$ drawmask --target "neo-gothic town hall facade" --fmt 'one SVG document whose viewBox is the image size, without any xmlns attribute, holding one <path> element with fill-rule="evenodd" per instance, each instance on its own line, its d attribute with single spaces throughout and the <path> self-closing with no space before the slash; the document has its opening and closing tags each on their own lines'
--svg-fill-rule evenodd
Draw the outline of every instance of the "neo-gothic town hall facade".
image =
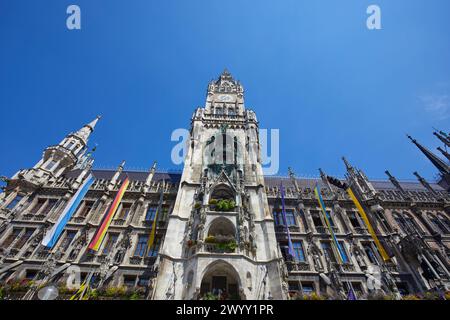
<svg viewBox="0 0 450 320">
<path fill-rule="evenodd" d="M 412 141 L 440 172 L 441 180 L 437 183 L 428 182 L 416 172 L 417 182 L 400 182 L 386 170 L 386 181 L 372 181 L 343 157 L 347 183 L 358 197 L 379 242 L 375 242 L 366 222 L 347 193 L 331 183 L 323 171 L 319 179 L 297 178 L 290 169 L 287 177 L 264 176 L 261 165 L 257 118 L 254 112 L 245 108 L 243 86 L 226 71 L 208 86 L 205 107 L 196 109 L 192 117 L 189 145 L 182 173 L 159 172 L 155 163 L 148 172 L 127 171 L 122 162 L 116 170 L 92 170 L 93 156 L 86 146 L 99 118 L 67 136 L 58 144 L 46 148 L 42 157 L 33 168 L 20 170 L 11 178 L 3 178 L 6 184 L 0 196 L 0 282 L 3 298 L 35 299 L 40 288 L 51 283 L 59 288 L 59 299 L 69 298 L 77 292 L 66 287 L 69 270 L 80 270 L 81 283 L 90 276 L 90 297 L 160 299 L 198 299 L 217 296 L 230 299 L 284 299 L 322 297 L 347 300 L 351 291 L 352 298 L 361 299 L 388 297 L 398 298 L 414 294 L 438 294 L 450 290 L 450 179 L 449 154 L 441 148 L 445 161 L 410 137 Z M 49 248 L 42 245 L 42 240 L 56 222 L 85 179 L 92 174 L 94 181 L 65 226 L 55 245 Z M 126 177 L 130 180 L 97 251 L 88 248 Z M 450 138 L 445 132 L 434 132 L 447 148 Z M 314 188 L 317 183 L 326 209 L 321 210 Z M 383 246 L 390 259 L 383 259 L 378 246 Z M 334 244 L 339 243 L 339 253 Z"/>
</svg>

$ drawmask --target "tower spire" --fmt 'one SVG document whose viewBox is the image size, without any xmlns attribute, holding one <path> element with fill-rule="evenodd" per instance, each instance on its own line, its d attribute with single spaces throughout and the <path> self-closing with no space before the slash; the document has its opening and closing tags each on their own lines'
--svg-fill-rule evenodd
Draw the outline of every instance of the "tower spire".
<svg viewBox="0 0 450 320">
<path fill-rule="evenodd" d="M 406 192 L 405 191 L 396 178 L 393 176 L 391 174 L 387 169 L 385 172 L 385 173 L 388 177 L 391 182 L 396 188 L 402 192 Z"/>
<path fill-rule="evenodd" d="M 417 171 L 413 172 L 413 173 L 417 178 L 422 185 L 427 189 L 433 193 L 437 193 L 436 192 L 426 180 L 421 176 L 419 174 Z"/>
<path fill-rule="evenodd" d="M 436 149 L 439 151 L 450 161 L 450 154 L 441 148 L 439 147 Z"/>
<path fill-rule="evenodd" d="M 94 130 L 97 123 L 101 118 L 101 116 L 97 116 L 96 118 L 87 124 L 85 125 L 75 133 L 73 134 L 76 136 L 80 138 L 86 145 L 90 135 Z"/>
<path fill-rule="evenodd" d="M 319 170 L 320 176 L 324 184 L 326 184 L 329 190 L 331 191 L 333 190 L 329 181 L 328 182 L 327 176 L 324 171 L 320 168 L 317 170 Z"/>
<path fill-rule="evenodd" d="M 450 174 L 450 166 L 448 166 L 445 162 L 435 155 L 429 150 L 423 146 L 414 139 L 409 135 L 406 136 L 422 151 L 422 152 L 433 164 L 440 172 L 441 174 L 445 175 Z"/>
<path fill-rule="evenodd" d="M 442 142 L 448 147 L 450 147 L 450 137 L 443 132 L 441 131 L 436 131 L 432 133 Z"/>
<path fill-rule="evenodd" d="M 347 170 L 350 171 L 350 170 L 354 170 L 353 168 L 346 158 L 343 156 L 342 159 L 345 165 Z"/>
</svg>

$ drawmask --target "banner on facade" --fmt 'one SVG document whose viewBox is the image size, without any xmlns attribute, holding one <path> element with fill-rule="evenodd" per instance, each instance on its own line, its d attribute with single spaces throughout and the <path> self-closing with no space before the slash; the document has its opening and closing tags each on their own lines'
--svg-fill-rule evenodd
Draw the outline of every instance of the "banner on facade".
<svg viewBox="0 0 450 320">
<path fill-rule="evenodd" d="M 108 229 L 111 222 L 119 206 L 123 196 L 129 184 L 129 178 L 127 177 L 121 186 L 116 195 L 112 204 L 107 212 L 106 216 L 105 216 L 101 225 L 97 231 L 94 237 L 89 246 L 89 249 L 96 251 L 99 249 Z"/>
<path fill-rule="evenodd" d="M 67 223 L 71 218 L 89 189 L 94 181 L 94 177 L 90 174 L 83 183 L 75 194 L 70 200 L 67 204 L 59 218 L 55 224 L 52 228 L 46 235 L 42 241 L 42 245 L 51 248 L 56 244 Z"/>
</svg>

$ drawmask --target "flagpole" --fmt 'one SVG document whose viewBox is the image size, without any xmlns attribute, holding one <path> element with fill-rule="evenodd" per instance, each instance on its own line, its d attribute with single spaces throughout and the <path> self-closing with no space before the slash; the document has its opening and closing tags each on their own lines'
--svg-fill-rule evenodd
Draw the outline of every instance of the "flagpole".
<svg viewBox="0 0 450 320">
<path fill-rule="evenodd" d="M 158 205 L 152 225 L 152 227 L 150 231 L 149 238 L 147 243 L 147 247 L 145 251 L 145 256 L 147 256 L 153 245 L 156 234 L 156 226 L 159 215 L 162 208 L 162 204 L 164 199 L 165 180 L 162 180 L 160 195 L 158 203 Z"/>
<path fill-rule="evenodd" d="M 327 177 L 325 173 L 319 168 L 320 175 L 322 180 L 326 185 L 328 189 L 334 197 L 335 196 L 336 196 L 332 188 L 330 183 L 327 179 L 326 177 Z M 347 282 L 346 280 L 348 287 L 349 285 L 349 290 L 352 290 L 354 294 L 354 292 L 353 287 L 350 281 L 348 279 Z M 343 268 L 341 264 L 340 267 L 342 273 L 343 269 Z M 320 205 L 320 201 L 319 199 L 319 203 Z M 340 252 L 339 252 L 340 254 L 342 253 Z M 337 245 L 339 245 L 338 243 Z M 339 247 L 338 248 L 339 250 Z"/>
<path fill-rule="evenodd" d="M 290 234 L 289 225 L 288 227 L 285 209 L 284 186 L 283 188 L 283 185 L 281 181 L 280 186 L 281 197 L 282 207 L 282 211 L 283 221 L 285 225 L 286 229 L 287 232 L 289 253 L 294 261 L 296 260 L 295 257 L 293 246 Z"/>
</svg>

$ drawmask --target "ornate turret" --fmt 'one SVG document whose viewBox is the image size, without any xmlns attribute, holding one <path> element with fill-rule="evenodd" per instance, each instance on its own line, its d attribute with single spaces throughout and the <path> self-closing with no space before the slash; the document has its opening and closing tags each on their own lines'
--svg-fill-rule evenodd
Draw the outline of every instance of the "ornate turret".
<svg viewBox="0 0 450 320">
<path fill-rule="evenodd" d="M 418 174 L 418 172 L 413 172 L 413 173 L 417 178 L 420 183 L 427 189 L 433 193 L 437 193 L 436 192 L 431 186 L 423 177 Z"/>
<path fill-rule="evenodd" d="M 355 187 L 360 194 L 368 199 L 374 198 L 377 192 L 365 174 L 360 170 L 355 168 L 349 163 L 345 157 L 341 157 L 346 167 L 347 171 L 346 176 L 349 183 Z"/>
<path fill-rule="evenodd" d="M 227 69 L 225 69 L 216 81 L 213 81 L 209 84 L 208 89 L 208 94 L 209 92 L 218 93 L 243 93 L 243 88 L 239 81 L 235 80 Z"/>
<path fill-rule="evenodd" d="M 405 191 L 396 178 L 393 176 L 391 174 L 387 169 L 385 172 L 385 173 L 388 177 L 392 184 L 400 191 L 404 193 L 405 193 Z"/>
<path fill-rule="evenodd" d="M 97 116 L 94 120 L 84 126 L 79 130 L 77 132 L 73 133 L 73 136 L 77 137 L 83 141 L 85 145 L 86 145 L 90 136 L 90 135 L 94 130 L 97 123 L 101 118 L 101 116 Z"/>
<path fill-rule="evenodd" d="M 439 151 L 450 161 L 450 154 L 441 148 L 439 147 L 436 149 Z"/>
<path fill-rule="evenodd" d="M 445 162 L 435 155 L 429 150 L 423 146 L 414 139 L 409 135 L 406 136 L 422 151 L 422 152 L 433 164 L 439 171 L 442 175 L 446 175 L 450 174 L 450 166 L 445 163 Z"/>
<path fill-rule="evenodd" d="M 87 124 L 77 131 L 69 134 L 58 144 L 50 146 L 46 148 L 40 161 L 32 169 L 24 169 L 17 172 L 9 182 L 8 189 L 14 188 L 18 184 L 23 184 L 24 189 L 32 190 L 43 185 L 52 179 L 56 179 L 72 169 L 79 168 L 83 169 L 88 166 L 91 166 L 93 161 L 92 156 L 92 151 L 87 154 L 87 145 L 89 138 L 101 116 L 97 116 L 94 120 Z"/>
<path fill-rule="evenodd" d="M 288 174 L 291 180 L 295 187 L 296 191 L 297 192 L 299 193 L 300 191 L 300 187 L 299 189 L 298 183 L 296 179 L 295 174 L 291 167 L 288 167 Z"/>
<path fill-rule="evenodd" d="M 156 167 L 157 163 L 155 160 L 150 170 L 145 182 L 144 186 L 148 188 L 147 189 L 150 187 L 152 179 L 153 179 L 154 174 L 156 170 Z"/>
<path fill-rule="evenodd" d="M 450 147 L 450 137 L 445 133 L 441 131 L 436 131 L 432 133 L 442 142 L 448 147 Z"/>
<path fill-rule="evenodd" d="M 107 188 L 110 191 L 112 191 L 117 182 L 119 177 L 121 174 L 124 168 L 126 162 L 124 159 L 118 167 L 116 171 L 110 181 Z"/>
<path fill-rule="evenodd" d="M 244 90 L 239 81 L 235 80 L 229 72 L 225 69 L 218 79 L 210 82 L 208 86 L 207 94 L 207 98 L 205 110 L 206 114 L 213 114 L 217 117 L 225 117 L 229 119 L 235 119 L 238 115 L 243 116 L 245 111 L 243 94 Z"/>
</svg>

